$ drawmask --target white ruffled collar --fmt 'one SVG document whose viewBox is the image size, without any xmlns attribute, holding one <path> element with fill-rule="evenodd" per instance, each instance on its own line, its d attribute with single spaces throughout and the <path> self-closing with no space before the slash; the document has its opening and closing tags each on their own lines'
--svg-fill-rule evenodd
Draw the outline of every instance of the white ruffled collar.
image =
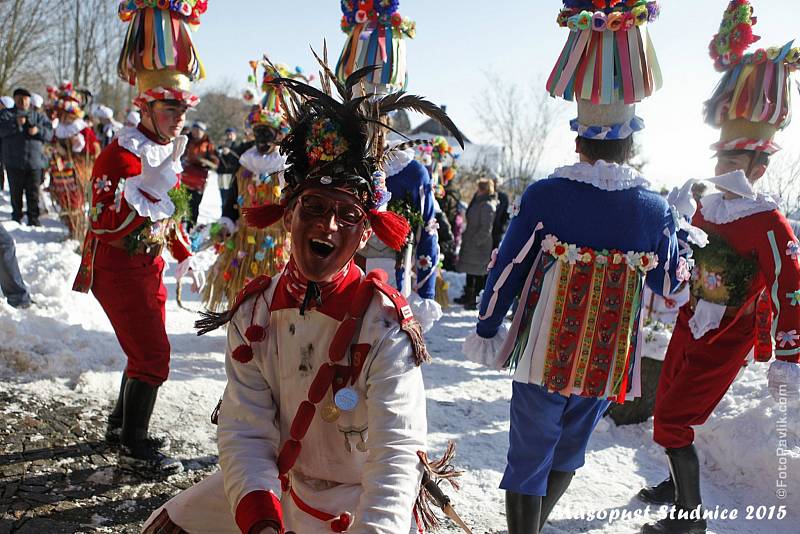
<svg viewBox="0 0 800 534">
<path fill-rule="evenodd" d="M 414 150 L 409 148 L 405 150 L 396 150 L 391 152 L 384 165 L 386 176 L 388 177 L 396 175 L 403 171 L 414 159 Z"/>
<path fill-rule="evenodd" d="M 715 193 L 706 196 L 701 199 L 701 212 L 705 220 L 714 224 L 725 224 L 762 212 L 772 211 L 779 208 L 778 203 L 768 194 L 759 193 L 755 200 L 742 197 L 733 199 L 724 199 L 724 193 Z"/>
<path fill-rule="evenodd" d="M 85 122 L 81 119 L 77 119 L 68 125 L 61 122 L 55 127 L 55 136 L 61 139 L 68 139 L 82 132 L 87 126 Z"/>
<path fill-rule="evenodd" d="M 258 176 L 271 174 L 275 172 L 283 170 L 285 166 L 285 157 L 281 155 L 278 151 L 273 151 L 267 154 L 261 154 L 255 146 L 253 146 L 240 156 L 240 163 L 249 171 Z"/>
<path fill-rule="evenodd" d="M 118 132 L 117 137 L 120 146 L 131 152 L 142 159 L 146 159 L 152 167 L 157 167 L 173 154 L 175 144 L 183 145 L 184 149 L 188 140 L 185 136 L 178 136 L 171 142 L 163 145 L 155 142 L 150 139 L 136 127 L 126 127 Z M 177 157 L 172 166 L 176 172 L 182 172 L 182 167 L 180 161 L 180 157 Z M 183 149 L 181 152 L 178 156 L 183 154 Z"/>
<path fill-rule="evenodd" d="M 650 183 L 632 167 L 615 163 L 608 163 L 599 159 L 595 164 L 581 163 L 561 167 L 556 169 L 548 178 L 563 178 L 591 185 L 600 189 L 608 191 L 617 191 L 629 189 L 641 186 L 648 187 Z"/>
</svg>

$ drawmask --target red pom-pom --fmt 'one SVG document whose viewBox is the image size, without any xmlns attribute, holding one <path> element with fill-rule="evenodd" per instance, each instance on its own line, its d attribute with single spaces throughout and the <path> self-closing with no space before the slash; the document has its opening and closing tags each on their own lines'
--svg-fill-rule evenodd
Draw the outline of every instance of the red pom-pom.
<svg viewBox="0 0 800 534">
<path fill-rule="evenodd" d="M 737 25 L 730 35 L 730 46 L 731 52 L 739 56 L 742 56 L 746 49 L 754 42 L 752 28 L 749 24 L 744 23 Z"/>
<path fill-rule="evenodd" d="M 336 519 L 331 522 L 331 530 L 334 532 L 346 532 L 349 528 L 352 522 L 352 515 L 347 512 L 343 513 Z"/>
<path fill-rule="evenodd" d="M 292 422 L 290 429 L 291 438 L 298 441 L 302 440 L 305 436 L 309 428 L 315 414 L 316 408 L 310 401 L 303 401 L 298 407 L 295 417 Z"/>
<path fill-rule="evenodd" d="M 266 329 L 259 325 L 250 325 L 245 332 L 245 337 L 251 342 L 259 342 L 264 340 L 266 336 Z"/>
<path fill-rule="evenodd" d="M 343 359 L 353 339 L 358 324 L 355 319 L 349 318 L 342 323 L 334 335 L 329 347 L 329 359 L 333 362 L 338 362 Z"/>
<path fill-rule="evenodd" d="M 301 442 L 291 439 L 284 443 L 278 456 L 277 465 L 281 475 L 288 473 L 294 465 L 301 451 L 302 447 Z"/>
<path fill-rule="evenodd" d="M 369 220 L 376 236 L 385 244 L 396 251 L 400 251 L 405 244 L 411 228 L 407 220 L 403 217 L 393 212 L 388 211 L 382 212 L 372 209 L 369 213 Z"/>
<path fill-rule="evenodd" d="M 324 363 L 319 369 L 316 376 L 309 389 L 308 394 L 308 398 L 311 403 L 317 404 L 321 402 L 333 382 L 334 372 L 334 366 L 329 363 Z"/>
<path fill-rule="evenodd" d="M 243 344 L 238 347 L 233 351 L 232 356 L 233 359 L 241 363 L 246 363 L 253 359 L 253 353 L 252 349 L 249 345 Z"/>
<path fill-rule="evenodd" d="M 282 204 L 266 204 L 257 207 L 245 208 L 242 210 L 249 225 L 261 229 L 270 227 L 281 219 L 285 212 L 285 206 Z"/>
<path fill-rule="evenodd" d="M 358 319 L 362 318 L 371 301 L 374 294 L 374 287 L 369 278 L 364 281 L 360 284 L 355 293 L 355 295 L 350 304 L 349 311 L 349 315 L 354 318 Z"/>
</svg>

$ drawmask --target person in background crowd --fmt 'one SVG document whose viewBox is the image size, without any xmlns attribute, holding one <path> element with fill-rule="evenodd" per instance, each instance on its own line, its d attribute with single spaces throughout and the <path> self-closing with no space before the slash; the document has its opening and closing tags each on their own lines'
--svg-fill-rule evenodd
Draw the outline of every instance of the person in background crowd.
<svg viewBox="0 0 800 534">
<path fill-rule="evenodd" d="M 139 112 L 134 110 L 132 110 L 127 113 L 124 124 L 125 127 L 132 127 L 134 128 L 138 126 L 141 121 L 141 116 Z"/>
<path fill-rule="evenodd" d="M 498 189 L 498 180 L 493 178 L 494 185 L 498 200 L 497 210 L 493 224 L 492 235 L 493 249 L 498 248 L 507 229 L 510 217 L 509 211 L 510 203 L 508 195 L 504 192 Z"/>
<path fill-rule="evenodd" d="M 484 178 L 478 181 L 478 190 L 470 203 L 466 216 L 467 222 L 458 263 L 458 270 L 467 274 L 465 290 L 464 307 L 470 310 L 476 309 L 478 296 L 483 289 L 486 281 L 487 269 L 491 258 L 493 247 L 493 230 L 498 207 L 498 198 L 494 188 L 494 181 Z"/>
<path fill-rule="evenodd" d="M 12 219 L 17 222 L 21 222 L 23 214 L 23 195 L 25 196 L 27 223 L 32 226 L 39 226 L 39 190 L 42 180 L 43 169 L 47 166 L 47 159 L 44 154 L 44 144 L 52 141 L 53 133 L 51 123 L 43 114 L 32 109 L 30 92 L 23 88 L 19 88 L 14 91 L 14 107 L 0 111 L 0 139 L 2 139 L 2 159 L 8 173 L 12 207 Z"/>
<path fill-rule="evenodd" d="M 2 138 L 0 138 L 0 190 L 3 190 L 5 187 L 6 177 L 6 173 L 5 166 L 2 160 Z M 4 96 L 0 98 L 0 111 L 14 107 L 14 101 L 12 97 Z"/>
<path fill-rule="evenodd" d="M 101 144 L 101 148 L 104 148 L 112 142 L 116 134 L 124 125 L 114 120 L 114 113 L 112 109 L 103 105 L 99 105 L 94 108 L 92 115 L 97 120 L 97 124 L 95 128 L 95 134 L 98 140 Z"/>
<path fill-rule="evenodd" d="M 182 160 L 183 168 L 181 179 L 182 184 L 188 189 L 190 196 L 190 212 L 186 229 L 190 229 L 196 225 L 199 215 L 199 210 L 206 184 L 209 170 L 217 170 L 220 162 L 213 144 L 208 137 L 206 124 L 202 122 L 196 122 L 192 125 L 189 135 L 189 141 Z"/>
<path fill-rule="evenodd" d="M 225 130 L 225 141 L 218 151 L 219 165 L 217 170 L 218 174 L 218 181 L 222 206 L 226 206 L 227 197 L 230 192 L 233 178 L 240 166 L 239 159 L 243 152 L 243 143 L 237 139 L 238 135 L 237 129 L 232 127 Z"/>
<path fill-rule="evenodd" d="M 16 308 L 28 308 L 32 302 L 21 275 L 16 257 L 16 253 L 14 241 L 11 235 L 0 225 L 0 289 L 7 300 L 9 305 Z"/>
</svg>

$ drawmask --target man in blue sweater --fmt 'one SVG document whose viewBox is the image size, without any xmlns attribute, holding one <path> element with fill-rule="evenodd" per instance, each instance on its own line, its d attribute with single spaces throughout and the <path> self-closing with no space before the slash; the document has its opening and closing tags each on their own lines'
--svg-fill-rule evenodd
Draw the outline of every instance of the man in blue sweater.
<svg viewBox="0 0 800 534">
<path fill-rule="evenodd" d="M 644 25 L 617 31 L 586 28 L 570 32 L 570 40 L 548 82 L 548 90 L 555 96 L 578 101 L 578 118 L 572 121 L 580 163 L 557 168 L 549 177 L 531 185 L 522 196 L 519 213 L 512 219 L 489 275 L 481 303 L 478 327 L 464 342 L 464 353 L 475 362 L 514 369 L 507 465 L 500 487 L 506 491 L 506 509 L 509 534 L 536 534 L 584 461 L 589 437 L 611 401 L 623 402 L 640 394 L 640 357 L 637 347 L 644 284 L 663 296 L 679 286 L 676 220 L 668 204 L 637 171 L 626 164 L 633 144 L 633 133 L 644 127 L 641 119 L 635 116 L 633 104 L 658 88 L 660 76 L 652 47 L 642 54 L 649 60 L 631 65 L 628 48 L 649 41 Z M 566 16 L 589 20 L 607 18 L 603 8 L 589 7 L 578 11 L 565 1 Z M 520 300 L 509 332 L 503 321 L 516 298 Z M 589 66 L 598 67 L 595 76 L 584 76 Z M 616 48 L 604 51 L 600 43 Z M 621 66 L 612 60 L 621 57 Z"/>
</svg>

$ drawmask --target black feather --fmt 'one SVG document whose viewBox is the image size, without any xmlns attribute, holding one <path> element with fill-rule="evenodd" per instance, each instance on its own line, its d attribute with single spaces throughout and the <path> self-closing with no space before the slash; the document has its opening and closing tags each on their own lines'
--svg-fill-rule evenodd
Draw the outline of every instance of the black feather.
<svg viewBox="0 0 800 534">
<path fill-rule="evenodd" d="M 446 113 L 438 106 L 419 96 L 402 93 L 397 93 L 383 98 L 379 103 L 379 107 L 381 114 L 387 114 L 393 111 L 404 109 L 410 109 L 419 113 L 423 114 L 436 121 L 449 131 L 457 140 L 463 150 L 464 144 L 463 135 Z"/>
</svg>

